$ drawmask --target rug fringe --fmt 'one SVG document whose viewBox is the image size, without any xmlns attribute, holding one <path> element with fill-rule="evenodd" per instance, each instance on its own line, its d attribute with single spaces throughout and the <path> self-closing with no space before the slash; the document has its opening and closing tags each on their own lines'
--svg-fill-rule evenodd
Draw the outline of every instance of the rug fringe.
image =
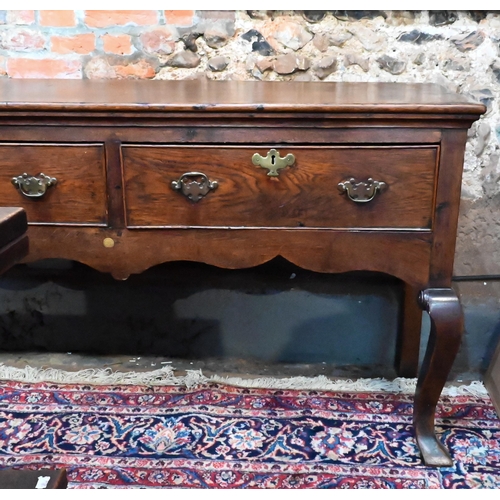
<svg viewBox="0 0 500 500">
<path fill-rule="evenodd" d="M 242 387 L 253 388 L 285 389 L 302 390 L 315 390 L 345 392 L 386 392 L 408 394 L 412 394 L 416 391 L 417 378 L 396 378 L 392 380 L 381 378 L 375 378 L 343 379 L 333 380 L 321 375 L 314 377 L 295 377 L 279 379 L 264 378 L 246 379 L 214 376 L 209 377 L 211 381 Z M 448 396 L 469 395 L 480 397 L 488 395 L 486 388 L 481 381 L 472 381 L 468 385 L 452 386 L 446 386 L 441 393 Z"/>
<path fill-rule="evenodd" d="M 29 366 L 22 368 L 10 367 L 0 363 L 0 380 L 20 381 L 28 383 L 47 382 L 71 384 L 112 385 L 184 386 L 188 388 L 193 388 L 217 383 L 249 388 L 304 390 L 339 391 L 348 392 L 387 392 L 411 394 L 415 392 L 417 378 L 396 378 L 392 380 L 381 378 L 337 379 L 330 379 L 323 375 L 311 377 L 265 378 L 249 378 L 225 377 L 214 375 L 207 377 L 199 370 L 187 370 L 185 376 L 176 375 L 172 367 L 166 366 L 153 371 L 143 372 L 138 371 L 124 372 L 114 371 L 110 368 L 67 371 L 51 368 L 37 368 Z M 455 386 L 449 385 L 445 387 L 442 394 L 447 396 L 470 395 L 479 397 L 488 396 L 486 388 L 481 381 L 473 381 L 466 385 Z"/>
</svg>

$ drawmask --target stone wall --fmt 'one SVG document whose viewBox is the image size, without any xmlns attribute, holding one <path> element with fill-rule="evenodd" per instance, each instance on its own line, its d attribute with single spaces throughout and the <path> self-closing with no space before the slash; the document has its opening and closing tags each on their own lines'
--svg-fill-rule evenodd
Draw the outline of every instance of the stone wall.
<svg viewBox="0 0 500 500">
<path fill-rule="evenodd" d="M 472 127 L 467 147 L 463 181 L 462 204 L 455 271 L 457 275 L 500 275 L 500 195 L 497 188 L 500 177 L 500 13 L 483 11 L 150 11 L 12 11 L 0 11 L 0 76 L 7 78 L 125 78 L 190 79 L 194 78 L 254 80 L 434 82 L 487 104 L 488 112 Z"/>
</svg>

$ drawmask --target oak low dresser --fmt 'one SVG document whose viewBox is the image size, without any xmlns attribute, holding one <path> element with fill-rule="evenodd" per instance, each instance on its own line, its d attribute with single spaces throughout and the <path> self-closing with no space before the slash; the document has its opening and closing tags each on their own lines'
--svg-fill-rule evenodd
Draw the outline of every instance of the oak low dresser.
<svg viewBox="0 0 500 500">
<path fill-rule="evenodd" d="M 414 416 L 415 435 L 426 465 L 447 466 L 452 463 L 446 448 L 434 437 L 435 408 L 459 347 L 463 323 L 461 307 L 451 285 L 464 153 L 468 129 L 486 108 L 433 84 L 296 82 L 21 80 L 0 79 L 0 193 L 3 206 L 23 206 L 29 219 L 30 261 L 46 258 L 73 259 L 120 279 L 167 261 L 197 261 L 224 268 L 250 268 L 280 256 L 301 267 L 321 273 L 341 273 L 361 270 L 385 273 L 401 280 L 406 290 L 398 342 L 397 365 L 401 376 L 414 376 L 418 366 L 421 307 L 431 315 L 431 332 L 415 395 Z"/>
</svg>

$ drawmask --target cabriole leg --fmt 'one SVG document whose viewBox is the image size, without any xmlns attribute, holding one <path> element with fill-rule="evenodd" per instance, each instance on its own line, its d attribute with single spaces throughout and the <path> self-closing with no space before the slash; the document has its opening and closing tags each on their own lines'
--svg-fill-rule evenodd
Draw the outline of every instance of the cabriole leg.
<svg viewBox="0 0 500 500">
<path fill-rule="evenodd" d="M 415 397 L 413 421 L 417 441 L 425 464 L 429 466 L 441 467 L 452 466 L 453 462 L 447 450 L 436 438 L 434 426 L 435 412 L 437 403 L 447 379 L 459 348 L 463 329 L 463 313 L 456 293 L 450 288 L 432 288 L 420 292 L 419 301 L 422 308 L 428 312 L 431 322 L 430 336 L 418 380 Z"/>
</svg>

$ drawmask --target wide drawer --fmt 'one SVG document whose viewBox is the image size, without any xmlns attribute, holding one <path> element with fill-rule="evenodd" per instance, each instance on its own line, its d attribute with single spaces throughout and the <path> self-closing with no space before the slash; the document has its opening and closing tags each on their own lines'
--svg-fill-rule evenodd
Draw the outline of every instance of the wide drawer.
<svg viewBox="0 0 500 500">
<path fill-rule="evenodd" d="M 333 146 L 329 147 L 225 146 L 176 146 L 122 145 L 127 225 L 131 227 L 193 227 L 376 228 L 431 229 L 432 221 L 438 146 Z M 383 181 L 385 189 L 376 193 L 371 201 L 361 203 L 353 201 L 339 189 L 338 184 L 353 178 L 356 182 Z M 269 176 L 272 170 L 255 164 L 252 159 L 256 153 L 265 159 L 273 148 L 276 162 L 290 154 L 294 157 L 293 164 L 276 170 L 277 176 Z M 196 202 L 189 198 L 182 184 L 194 188 Z M 215 189 L 208 189 L 203 185 L 216 181 Z"/>
<path fill-rule="evenodd" d="M 105 225 L 107 217 L 106 202 L 106 184 L 104 147 L 99 144 L 41 144 L 37 143 L 7 144 L 0 144 L 0 198 L 3 206 L 21 206 L 25 208 L 29 223 L 93 225 Z M 26 184 L 21 185 L 23 173 L 36 179 L 28 179 L 31 185 L 39 181 L 43 184 L 40 190 L 31 190 Z M 53 180 L 48 185 L 41 174 Z M 13 184 L 12 179 L 21 177 L 17 185 Z"/>
</svg>

